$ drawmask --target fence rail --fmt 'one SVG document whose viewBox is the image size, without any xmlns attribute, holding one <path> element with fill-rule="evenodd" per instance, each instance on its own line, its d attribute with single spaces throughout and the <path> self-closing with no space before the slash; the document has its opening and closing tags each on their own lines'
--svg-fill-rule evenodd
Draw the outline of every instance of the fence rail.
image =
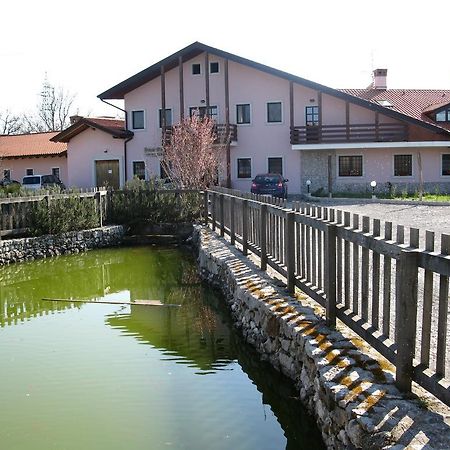
<svg viewBox="0 0 450 450">
<path fill-rule="evenodd" d="M 243 253 L 253 252 L 260 257 L 261 268 L 265 270 L 268 265 L 287 278 L 287 290 L 294 293 L 295 285 L 325 308 L 327 324 L 334 326 L 339 319 L 396 366 L 396 384 L 403 391 L 411 391 L 412 380 L 416 382 L 450 406 L 450 356 L 447 347 L 449 331 L 448 318 L 450 263 L 450 235 L 442 235 L 441 242 L 436 244 L 434 232 L 421 233 L 418 229 L 399 226 L 394 230 L 392 223 L 333 209 L 313 206 L 294 202 L 290 210 L 282 200 L 266 201 L 265 198 L 222 188 L 207 191 L 209 221 L 213 230 L 217 230 L 222 236 L 228 235 L 232 244 L 239 243 Z"/>
<path fill-rule="evenodd" d="M 107 190 L 103 188 L 95 188 L 74 193 L 57 193 L 45 192 L 38 195 L 26 197 L 10 197 L 0 198 L 0 237 L 12 237 L 20 235 L 26 235 L 29 231 L 31 225 L 31 212 L 34 205 L 43 203 L 47 207 L 53 202 L 62 199 L 76 197 L 85 201 L 93 201 L 95 205 L 95 214 L 98 219 L 98 223 L 101 227 L 106 223 L 112 223 L 117 219 L 116 215 L 117 203 L 121 201 L 126 205 L 133 201 L 134 213 L 137 219 L 142 216 L 142 208 L 157 208 L 156 197 L 168 197 L 172 201 L 166 202 L 165 206 L 170 209 L 170 215 L 168 211 L 162 211 L 160 215 L 170 218 L 178 211 L 182 217 L 181 211 L 190 209 L 187 218 L 194 220 L 204 220 L 202 215 L 205 210 L 203 204 L 204 192 L 193 189 L 175 189 L 141 190 L 137 192 L 132 190 Z M 193 208 L 193 199 L 197 199 L 198 209 Z M 125 207 L 125 214 L 130 214 Z"/>
<path fill-rule="evenodd" d="M 32 209 L 36 204 L 44 202 L 48 205 L 53 201 L 76 196 L 81 199 L 92 199 L 95 203 L 100 225 L 103 226 L 103 220 L 106 214 L 106 200 L 107 191 L 102 188 L 93 188 L 84 192 L 82 191 L 75 193 L 53 193 L 49 191 L 44 193 L 40 193 L 37 195 L 25 197 L 8 197 L 0 198 L 0 211 L 1 215 L 0 226 L 0 238 L 10 236 L 21 235 L 27 232 L 30 226 L 30 214 Z"/>
</svg>

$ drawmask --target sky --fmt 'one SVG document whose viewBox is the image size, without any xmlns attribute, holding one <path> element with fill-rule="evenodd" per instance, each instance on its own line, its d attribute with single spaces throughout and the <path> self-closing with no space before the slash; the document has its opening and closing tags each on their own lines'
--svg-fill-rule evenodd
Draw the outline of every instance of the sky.
<svg viewBox="0 0 450 450">
<path fill-rule="evenodd" d="M 128 0 L 79 0 L 71 2 L 60 0 L 16 0 L 3 2 L 0 11 L 0 112 L 8 109 L 16 113 L 35 110 L 42 84 L 46 76 L 51 84 L 62 87 L 76 96 L 74 103 L 82 115 L 116 115 L 117 111 L 96 98 L 98 94 L 195 41 L 200 42 L 335 88 L 365 88 L 371 81 L 371 71 L 376 68 L 388 68 L 388 88 L 433 88 L 450 89 L 450 59 L 448 51 L 446 18 L 450 16 L 450 2 L 446 0 L 411 1 L 397 0 L 315 0 L 309 1 L 267 0 L 230 0 L 218 2 L 179 0 L 154 1 Z"/>
</svg>

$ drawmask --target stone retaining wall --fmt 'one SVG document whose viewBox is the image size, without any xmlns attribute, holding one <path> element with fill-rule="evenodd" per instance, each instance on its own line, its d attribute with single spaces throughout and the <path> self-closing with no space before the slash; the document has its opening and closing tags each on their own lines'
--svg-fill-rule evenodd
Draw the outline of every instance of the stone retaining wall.
<svg viewBox="0 0 450 450">
<path fill-rule="evenodd" d="M 338 330 L 333 330 L 325 326 L 320 310 L 311 299 L 300 293 L 294 298 L 289 296 L 266 274 L 260 271 L 250 260 L 206 228 L 197 228 L 195 238 L 199 251 L 199 267 L 203 278 L 223 291 L 232 312 L 234 322 L 248 342 L 255 347 L 264 359 L 293 380 L 298 388 L 301 401 L 316 418 L 327 447 L 332 449 L 435 448 L 448 448 L 450 440 L 450 431 L 442 416 L 426 409 L 420 401 L 406 399 L 395 387 L 393 374 L 370 355 L 364 352 Z"/>
<path fill-rule="evenodd" d="M 91 249 L 119 245 L 122 241 L 124 233 L 123 228 L 120 224 L 119 226 L 109 226 L 76 232 L 71 232 L 58 235 L 46 235 L 38 237 L 4 240 L 0 241 L 0 266 L 23 261 L 45 258 L 64 254 L 77 253 Z"/>
</svg>

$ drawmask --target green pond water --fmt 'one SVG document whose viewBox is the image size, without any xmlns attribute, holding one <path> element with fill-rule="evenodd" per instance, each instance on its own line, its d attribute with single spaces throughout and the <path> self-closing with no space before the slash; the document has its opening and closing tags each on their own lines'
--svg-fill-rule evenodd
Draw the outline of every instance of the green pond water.
<svg viewBox="0 0 450 450">
<path fill-rule="evenodd" d="M 149 247 L 133 247 L 102 250 L 0 268 L 0 450 L 23 450 L 74 449 L 78 450 L 241 449 L 322 449 L 323 445 L 313 420 L 305 414 L 290 382 L 264 363 L 233 329 L 223 302 L 219 295 L 199 282 L 193 257 L 178 250 Z M 159 300 L 163 303 L 182 305 L 177 307 L 42 301 L 43 298 L 119 301 L 142 300 Z"/>
</svg>

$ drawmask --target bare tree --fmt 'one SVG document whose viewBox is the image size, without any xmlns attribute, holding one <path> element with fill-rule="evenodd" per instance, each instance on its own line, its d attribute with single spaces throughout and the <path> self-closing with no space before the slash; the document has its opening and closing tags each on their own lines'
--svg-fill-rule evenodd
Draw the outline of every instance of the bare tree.
<svg viewBox="0 0 450 450">
<path fill-rule="evenodd" d="M 216 183 L 218 178 L 218 174 L 221 157 L 224 147 L 223 143 L 216 144 L 217 137 L 214 131 L 215 121 L 207 117 L 201 118 L 194 114 L 192 117 L 186 118 L 172 128 L 172 132 L 170 143 L 163 146 L 164 155 L 161 163 L 165 171 L 169 177 L 177 186 L 182 188 L 203 189 Z"/>
<path fill-rule="evenodd" d="M 24 131 L 24 126 L 23 117 L 12 113 L 8 109 L 3 112 L 0 112 L 0 135 L 7 135 L 16 134 L 20 133 Z"/>
<path fill-rule="evenodd" d="M 42 89 L 36 115 L 24 115 L 23 119 L 25 131 L 32 132 L 60 131 L 70 125 L 70 116 L 75 113 L 73 105 L 75 96 L 61 87 L 56 87 L 50 84 L 46 78 L 43 83 Z"/>
</svg>

